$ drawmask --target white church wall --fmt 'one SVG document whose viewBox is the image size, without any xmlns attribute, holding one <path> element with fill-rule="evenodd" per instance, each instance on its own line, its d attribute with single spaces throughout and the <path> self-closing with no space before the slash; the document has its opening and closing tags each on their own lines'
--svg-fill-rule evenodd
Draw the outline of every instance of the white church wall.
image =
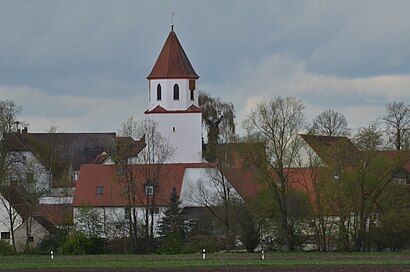
<svg viewBox="0 0 410 272">
<path fill-rule="evenodd" d="M 158 113 L 156 114 L 149 114 L 147 117 L 157 122 L 159 131 L 162 136 L 168 138 L 170 142 L 174 147 L 176 149 L 174 157 L 166 163 L 193 163 L 202 162 L 202 150 L 201 113 Z"/>
<path fill-rule="evenodd" d="M 157 80 L 150 80 L 149 93 L 149 110 L 153 109 L 158 105 L 168 110 L 184 110 L 193 104 L 198 107 L 197 91 L 195 91 L 194 101 L 190 99 L 189 83 L 189 79 L 159 79 Z M 173 100 L 173 89 L 175 84 L 179 84 L 179 100 Z M 157 86 L 159 83 L 161 86 L 161 100 L 157 100 Z"/>
</svg>

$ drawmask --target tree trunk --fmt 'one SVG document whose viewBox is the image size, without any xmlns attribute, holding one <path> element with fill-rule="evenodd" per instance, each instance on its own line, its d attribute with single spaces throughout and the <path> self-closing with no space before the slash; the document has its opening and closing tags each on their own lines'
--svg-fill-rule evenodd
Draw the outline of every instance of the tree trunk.
<svg viewBox="0 0 410 272">
<path fill-rule="evenodd" d="M 131 208 L 132 216 L 132 229 L 132 240 L 133 252 L 136 253 L 137 253 L 138 247 L 137 249 L 138 244 L 137 237 L 138 239 L 137 224 L 137 216 L 135 207 L 133 207 Z"/>
<path fill-rule="evenodd" d="M 287 197 L 286 192 L 282 192 L 282 198 L 281 217 L 281 226 L 282 230 L 283 246 L 283 251 L 289 251 L 291 250 L 291 246 L 289 234 L 288 216 L 287 211 Z"/>
</svg>

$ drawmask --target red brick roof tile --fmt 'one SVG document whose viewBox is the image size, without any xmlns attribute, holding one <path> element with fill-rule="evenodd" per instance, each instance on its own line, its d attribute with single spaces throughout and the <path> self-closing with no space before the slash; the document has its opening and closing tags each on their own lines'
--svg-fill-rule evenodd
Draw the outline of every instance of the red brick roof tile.
<svg viewBox="0 0 410 272">
<path fill-rule="evenodd" d="M 125 180 L 125 175 L 117 175 L 118 166 L 114 165 L 82 165 L 81 167 L 79 180 L 77 182 L 73 203 L 74 208 L 85 205 L 97 207 L 120 207 L 128 205 Z M 155 197 L 156 201 L 156 205 L 163 206 L 168 205 L 169 196 L 174 186 L 177 190 L 179 196 L 186 167 L 187 168 L 198 168 L 209 167 L 209 165 L 204 163 L 187 163 L 185 164 L 165 164 L 161 166 L 161 172 L 157 180 L 158 186 Z M 136 197 L 138 206 L 145 206 L 146 198 L 144 191 L 144 186 L 147 182 L 144 169 L 148 165 L 129 165 L 136 177 Z M 103 193 L 100 195 L 95 194 L 97 186 L 103 186 Z"/>
<path fill-rule="evenodd" d="M 190 62 L 177 37 L 174 31 L 171 31 L 169 34 L 167 39 L 152 70 L 150 74 L 148 75 L 147 79 L 173 79 L 177 78 L 198 79 L 199 77 L 194 70 Z"/>
</svg>

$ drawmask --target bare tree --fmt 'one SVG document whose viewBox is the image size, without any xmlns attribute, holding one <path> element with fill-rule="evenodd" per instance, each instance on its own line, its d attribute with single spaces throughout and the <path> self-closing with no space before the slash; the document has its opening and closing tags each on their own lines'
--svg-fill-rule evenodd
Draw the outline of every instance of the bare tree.
<svg viewBox="0 0 410 272">
<path fill-rule="evenodd" d="M 145 119 L 139 122 L 135 121 L 131 116 L 122 126 L 119 134 L 124 137 L 117 142 L 114 160 L 123 174 L 130 212 L 128 216 L 130 231 L 130 235 L 132 239 L 134 250 L 137 250 L 137 244 L 139 225 L 137 214 L 137 208 L 138 204 L 145 203 L 145 215 L 144 234 L 151 244 L 154 237 L 154 219 L 156 195 L 161 188 L 159 181 L 161 175 L 164 175 L 162 166 L 167 160 L 171 159 L 176 151 L 167 138 L 163 137 L 158 130 L 158 124 L 154 121 L 150 119 Z M 139 145 L 143 142 L 143 146 L 138 147 L 136 142 L 131 137 L 141 138 Z M 141 190 L 145 195 L 140 194 Z M 147 249 L 150 250 L 150 244 Z"/>
<path fill-rule="evenodd" d="M 189 188 L 189 196 L 186 196 L 189 200 L 206 208 L 215 219 L 223 225 L 225 240 L 225 250 L 230 253 L 233 236 L 233 222 L 235 218 L 235 212 L 238 205 L 242 200 L 233 187 L 226 176 L 226 172 L 229 166 L 228 155 L 230 144 L 220 144 L 215 146 L 215 161 L 212 165 L 213 167 L 206 169 L 205 173 L 201 179 L 197 181 L 196 186 Z"/>
<path fill-rule="evenodd" d="M 304 123 L 303 106 L 302 102 L 294 97 L 277 97 L 264 101 L 258 104 L 255 110 L 250 113 L 243 124 L 249 135 L 250 140 L 263 141 L 266 146 L 266 159 L 259 159 L 265 157 L 258 155 L 254 156 L 254 152 L 248 152 L 248 160 L 253 164 L 259 166 L 262 174 L 262 181 L 266 183 L 276 197 L 276 201 L 279 207 L 280 213 L 281 228 L 283 241 L 283 250 L 288 251 L 291 249 L 288 219 L 288 193 L 289 189 L 288 182 L 288 173 L 287 169 L 296 164 L 298 158 L 298 154 L 302 146 L 302 142 L 298 134 L 303 129 Z M 252 139 L 251 135 L 256 135 L 256 138 Z"/>
<path fill-rule="evenodd" d="M 11 152 L 13 138 L 18 131 L 18 126 L 20 123 L 17 119 L 22 109 L 22 107 L 15 104 L 15 102 L 11 100 L 0 100 L 0 187 L 9 186 L 18 180 L 20 172 L 15 165 L 23 162 L 22 156 L 16 152 Z M 6 220 L 10 228 L 13 251 L 16 252 L 15 237 L 14 233 L 17 216 L 16 212 L 11 203 L 3 198 L 1 202 L 8 214 Z"/>
<path fill-rule="evenodd" d="M 383 119 L 386 125 L 386 131 L 388 135 L 389 142 L 395 146 L 396 150 L 409 149 L 410 141 L 410 104 L 406 104 L 402 102 L 395 102 L 386 104 L 386 114 Z"/>
<path fill-rule="evenodd" d="M 343 114 L 340 113 L 331 109 L 327 109 L 316 117 L 313 121 L 313 128 L 314 134 L 320 135 L 331 136 L 345 136 L 349 134 L 349 130 L 347 126 L 348 125 L 346 119 Z"/>
</svg>

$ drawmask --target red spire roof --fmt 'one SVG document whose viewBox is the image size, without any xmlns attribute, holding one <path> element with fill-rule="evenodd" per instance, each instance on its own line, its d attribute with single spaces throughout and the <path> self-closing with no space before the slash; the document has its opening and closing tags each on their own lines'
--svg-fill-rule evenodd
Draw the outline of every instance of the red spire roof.
<svg viewBox="0 0 410 272">
<path fill-rule="evenodd" d="M 148 75 L 147 79 L 174 79 L 178 78 L 198 79 L 199 77 L 194 70 L 190 62 L 177 37 L 173 29 L 169 34 L 167 39 L 153 68 L 150 74 Z"/>
</svg>

